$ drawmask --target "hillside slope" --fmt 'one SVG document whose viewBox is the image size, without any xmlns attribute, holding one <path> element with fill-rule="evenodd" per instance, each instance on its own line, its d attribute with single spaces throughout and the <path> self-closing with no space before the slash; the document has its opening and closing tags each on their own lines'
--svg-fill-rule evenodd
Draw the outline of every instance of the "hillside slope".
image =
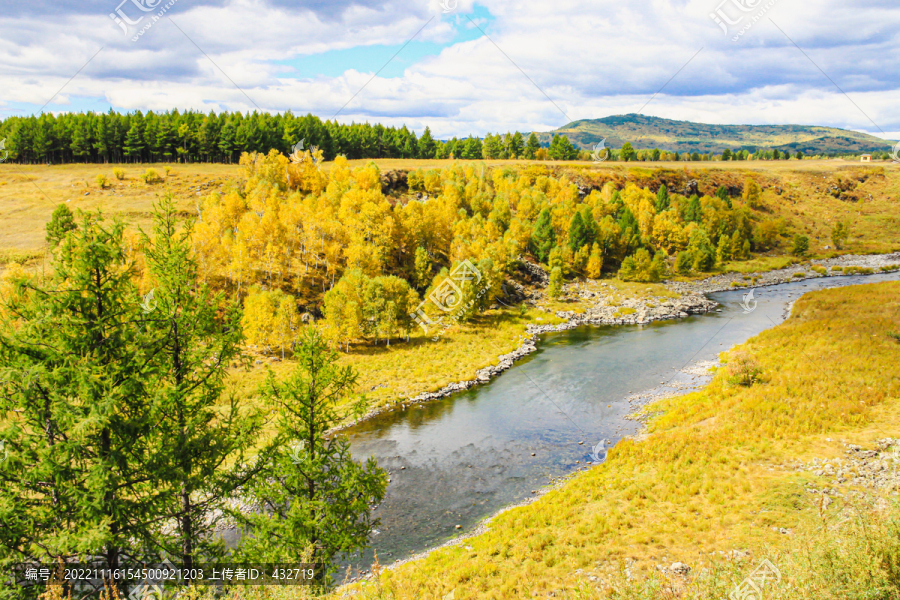
<svg viewBox="0 0 900 600">
<path fill-rule="evenodd" d="M 608 147 L 620 148 L 626 141 L 636 148 L 658 148 L 662 150 L 683 152 L 720 153 L 725 149 L 746 149 L 752 152 L 760 148 L 796 151 L 801 150 L 807 154 L 878 152 L 890 151 L 892 143 L 868 134 L 828 127 L 796 125 L 719 125 L 679 121 L 637 114 L 627 114 L 572 122 L 554 131 L 537 134 L 542 142 L 548 142 L 553 134 L 566 134 L 576 146 L 588 149 L 604 138 Z"/>
</svg>

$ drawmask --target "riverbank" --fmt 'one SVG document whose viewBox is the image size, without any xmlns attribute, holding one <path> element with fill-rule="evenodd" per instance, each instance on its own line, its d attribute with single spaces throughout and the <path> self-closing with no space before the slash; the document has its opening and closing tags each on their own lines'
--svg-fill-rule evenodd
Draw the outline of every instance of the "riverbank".
<svg viewBox="0 0 900 600">
<path fill-rule="evenodd" d="M 847 255 L 831 259 L 816 260 L 780 269 L 750 274 L 732 273 L 718 275 L 698 281 L 686 282 L 669 281 L 645 286 L 640 294 L 628 289 L 622 290 L 620 282 L 598 280 L 567 284 L 560 302 L 577 303 L 581 310 L 549 310 L 546 306 L 550 304 L 546 299 L 537 305 L 537 310 L 550 317 L 539 316 L 539 312 L 532 312 L 524 326 L 524 334 L 518 334 L 518 345 L 511 351 L 497 355 L 488 366 L 476 369 L 473 377 L 452 382 L 433 392 L 424 392 L 377 406 L 358 419 L 349 421 L 332 432 L 345 430 L 389 411 L 403 409 L 411 405 L 435 401 L 488 382 L 512 367 L 516 362 L 536 351 L 540 335 L 564 331 L 588 325 L 627 325 L 646 324 L 656 321 L 679 319 L 716 310 L 717 303 L 707 298 L 706 294 L 743 288 L 757 288 L 814 278 L 895 271 L 900 269 L 900 253 L 878 255 Z M 552 317 L 558 323 L 544 324 L 536 321 Z M 477 330 L 467 331 L 467 336 L 478 335 Z M 516 331 L 510 329 L 509 334 L 516 335 Z M 455 368 L 457 363 L 449 362 Z"/>
<path fill-rule="evenodd" d="M 681 578 L 682 585 L 712 567 L 716 556 L 761 556 L 765 547 L 784 548 L 814 518 L 837 518 L 846 505 L 839 495 L 822 515 L 808 486 L 831 489 L 833 482 L 818 481 L 815 471 L 797 469 L 798 460 L 807 464 L 845 452 L 837 438 L 867 448 L 898 427 L 897 401 L 900 384 L 893 370 L 898 346 L 886 332 L 900 328 L 891 310 L 900 295 L 900 283 L 885 283 L 815 292 L 800 299 L 791 320 L 750 340 L 740 349 L 751 354 L 761 370 L 760 381 L 748 387 L 731 384 L 723 368 L 705 390 L 654 403 L 646 440 L 620 442 L 604 464 L 577 475 L 563 488 L 550 490 L 541 499 L 494 517 L 486 533 L 458 545 L 433 551 L 423 560 L 407 563 L 380 575 L 377 583 L 351 588 L 361 598 L 441 598 L 454 591 L 456 598 L 506 598 L 588 591 L 593 598 L 627 582 L 617 578 L 625 568 L 637 580 L 653 575 Z M 848 315 L 847 303 L 856 308 Z"/>
</svg>

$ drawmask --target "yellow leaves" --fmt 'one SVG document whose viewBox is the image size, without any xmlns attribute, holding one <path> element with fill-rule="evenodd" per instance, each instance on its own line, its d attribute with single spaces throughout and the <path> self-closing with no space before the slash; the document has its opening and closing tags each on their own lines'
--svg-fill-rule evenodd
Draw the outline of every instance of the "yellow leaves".
<svg viewBox="0 0 900 600">
<path fill-rule="evenodd" d="M 670 256 L 679 251 L 687 247 L 688 239 L 684 227 L 680 224 L 677 216 L 673 210 L 668 210 L 654 216 L 652 227 L 652 239 L 654 245 L 665 250 Z"/>
<path fill-rule="evenodd" d="M 328 177 L 322 172 L 320 165 L 324 159 L 322 150 L 315 147 L 306 150 L 297 152 L 291 155 L 291 160 L 289 164 L 285 163 L 284 168 L 287 188 L 317 195 L 321 194 L 328 184 Z"/>
<path fill-rule="evenodd" d="M 244 310 L 242 320 L 242 326 L 245 337 L 248 343 L 267 347 L 276 347 L 281 349 L 283 355 L 296 338 L 300 323 L 298 315 L 296 302 L 293 297 L 278 290 L 272 291 L 261 291 L 258 287 L 253 287 L 244 302 Z"/>
<path fill-rule="evenodd" d="M 358 189 L 369 191 L 377 191 L 380 196 L 381 190 L 380 170 L 374 162 L 370 162 L 364 167 L 356 169 L 353 173 L 352 177 Z"/>
<path fill-rule="evenodd" d="M 266 155 L 257 152 L 249 153 L 242 153 L 239 163 L 245 175 L 248 179 L 247 188 L 252 189 L 260 185 L 277 187 L 282 190 L 287 190 L 287 171 L 288 159 L 277 150 L 273 149 Z"/>
<path fill-rule="evenodd" d="M 656 214 L 655 203 L 656 197 L 648 189 L 640 188 L 633 183 L 629 183 L 621 194 L 621 198 L 625 204 L 631 211 L 637 220 L 641 235 L 645 237 L 651 237 L 653 230 L 653 222 Z"/>
<path fill-rule="evenodd" d="M 395 222 L 391 205 L 381 194 L 380 190 L 367 190 L 355 188 L 348 191 L 342 198 L 339 212 L 340 222 L 348 238 L 346 253 L 348 266 L 359 268 L 368 274 L 375 275 L 383 271 L 392 246 Z"/>
</svg>

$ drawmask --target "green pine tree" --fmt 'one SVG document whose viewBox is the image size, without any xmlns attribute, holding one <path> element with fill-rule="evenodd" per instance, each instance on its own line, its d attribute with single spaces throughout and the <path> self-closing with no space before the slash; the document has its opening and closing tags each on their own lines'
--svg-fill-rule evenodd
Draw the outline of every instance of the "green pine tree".
<svg viewBox="0 0 900 600">
<path fill-rule="evenodd" d="M 531 239 L 531 250 L 540 263 L 544 263 L 548 258 L 551 250 L 555 244 L 555 232 L 552 225 L 552 220 L 549 208 L 544 208 L 538 216 L 533 229 Z"/>
<path fill-rule="evenodd" d="M 433 138 L 429 127 L 426 127 L 421 137 L 418 141 L 418 157 L 422 159 L 430 159 L 435 158 L 436 144 Z"/>
<path fill-rule="evenodd" d="M 9 458 L 0 463 L 0 561 L 11 559 L 52 561 L 87 555 L 102 556 L 105 568 L 118 568 L 127 556 L 129 562 L 159 558 L 159 526 L 166 518 L 164 493 L 155 483 L 153 454 L 149 442 L 154 429 L 152 390 L 148 387 L 151 357 L 148 335 L 136 324 L 141 320 L 140 298 L 131 280 L 136 276 L 124 250 L 124 226 L 118 222 L 107 228 L 99 215 L 85 215 L 79 228 L 71 230 L 52 253 L 53 274 L 46 282 L 24 281 L 8 307 L 17 317 L 17 323 L 0 322 L 0 439 L 5 440 Z"/>
<path fill-rule="evenodd" d="M 535 154 L 540 147 L 540 143 L 538 138 L 536 134 L 532 132 L 529 137 L 524 151 L 524 155 L 526 159 L 532 160 L 535 158 Z"/>
<path fill-rule="evenodd" d="M 65 204 L 60 204 L 53 212 L 49 221 L 46 226 L 46 240 L 52 247 L 56 247 L 65 237 L 68 232 L 77 228 L 72 212 L 69 209 Z"/>
<path fill-rule="evenodd" d="M 576 252 L 585 245 L 588 244 L 588 239 L 586 229 L 580 212 L 575 212 L 570 223 L 568 235 L 568 244 L 572 252 Z"/>
<path fill-rule="evenodd" d="M 261 456 L 266 470 L 252 482 L 248 490 L 266 511 L 243 515 L 247 534 L 239 552 L 250 560 L 262 562 L 296 562 L 300 556 L 308 556 L 307 561 L 324 564 L 327 577 L 336 570 L 335 561 L 340 554 L 348 554 L 365 547 L 378 521 L 372 517 L 370 507 L 383 499 L 387 484 L 387 474 L 370 457 L 364 465 L 353 460 L 346 440 L 341 435 L 328 435 L 329 431 L 342 420 L 337 407 L 346 401 L 356 385 L 357 375 L 350 366 L 338 367 L 338 354 L 329 348 L 316 329 L 308 328 L 295 351 L 296 369 L 280 384 L 271 373 L 263 389 L 266 404 L 275 416 L 276 436 Z"/>
<path fill-rule="evenodd" d="M 227 370 L 240 355 L 241 332 L 239 311 L 233 305 L 220 313 L 220 306 L 229 306 L 221 295 L 215 296 L 207 287 L 198 285 L 197 264 L 191 253 L 190 229 L 179 230 L 176 210 L 171 196 L 166 196 L 157 204 L 153 237 L 143 236 L 146 259 L 155 284 L 152 303 L 144 302 L 143 325 L 152 337 L 154 412 L 156 425 L 155 452 L 160 468 L 155 474 L 159 490 L 165 493 L 169 512 L 177 523 L 175 534 L 159 540 L 169 556 L 178 556 L 184 568 L 191 569 L 198 555 L 206 559 L 221 553 L 212 530 L 213 520 L 209 517 L 235 488 L 240 480 L 235 470 L 244 464 L 240 457 L 258 434 L 258 416 L 241 410 L 235 401 L 222 407 L 220 400 L 224 395 Z"/>
<path fill-rule="evenodd" d="M 664 183 L 659 189 L 657 194 L 656 207 L 657 212 L 662 212 L 667 209 L 668 209 L 670 201 L 667 187 Z"/>
<path fill-rule="evenodd" d="M 685 211 L 684 221 L 700 223 L 702 222 L 702 209 L 700 201 L 696 195 L 692 195 Z"/>
</svg>

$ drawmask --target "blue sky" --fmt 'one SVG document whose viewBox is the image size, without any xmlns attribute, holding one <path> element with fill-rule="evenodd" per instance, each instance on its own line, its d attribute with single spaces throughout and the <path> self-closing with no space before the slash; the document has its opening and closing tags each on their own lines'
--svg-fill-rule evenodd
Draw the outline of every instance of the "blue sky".
<svg viewBox="0 0 900 600">
<path fill-rule="evenodd" d="M 900 6 L 894 0 L 820 0 L 814 4 L 790 0 L 667 0 L 526 2 L 517 0 L 386 0 L 347 0 L 292 2 L 280 0 L 43 0 L 26 3 L 1 0 L 0 11 L 0 117 L 44 111 L 161 110 L 250 110 L 311 112 L 324 118 L 402 124 L 421 132 L 427 124 L 440 137 L 513 130 L 550 130 L 573 120 L 636 112 L 670 118 L 713 123 L 826 125 L 864 131 L 888 138 L 900 137 L 900 114 L 896 107 L 900 82 Z"/>
</svg>

